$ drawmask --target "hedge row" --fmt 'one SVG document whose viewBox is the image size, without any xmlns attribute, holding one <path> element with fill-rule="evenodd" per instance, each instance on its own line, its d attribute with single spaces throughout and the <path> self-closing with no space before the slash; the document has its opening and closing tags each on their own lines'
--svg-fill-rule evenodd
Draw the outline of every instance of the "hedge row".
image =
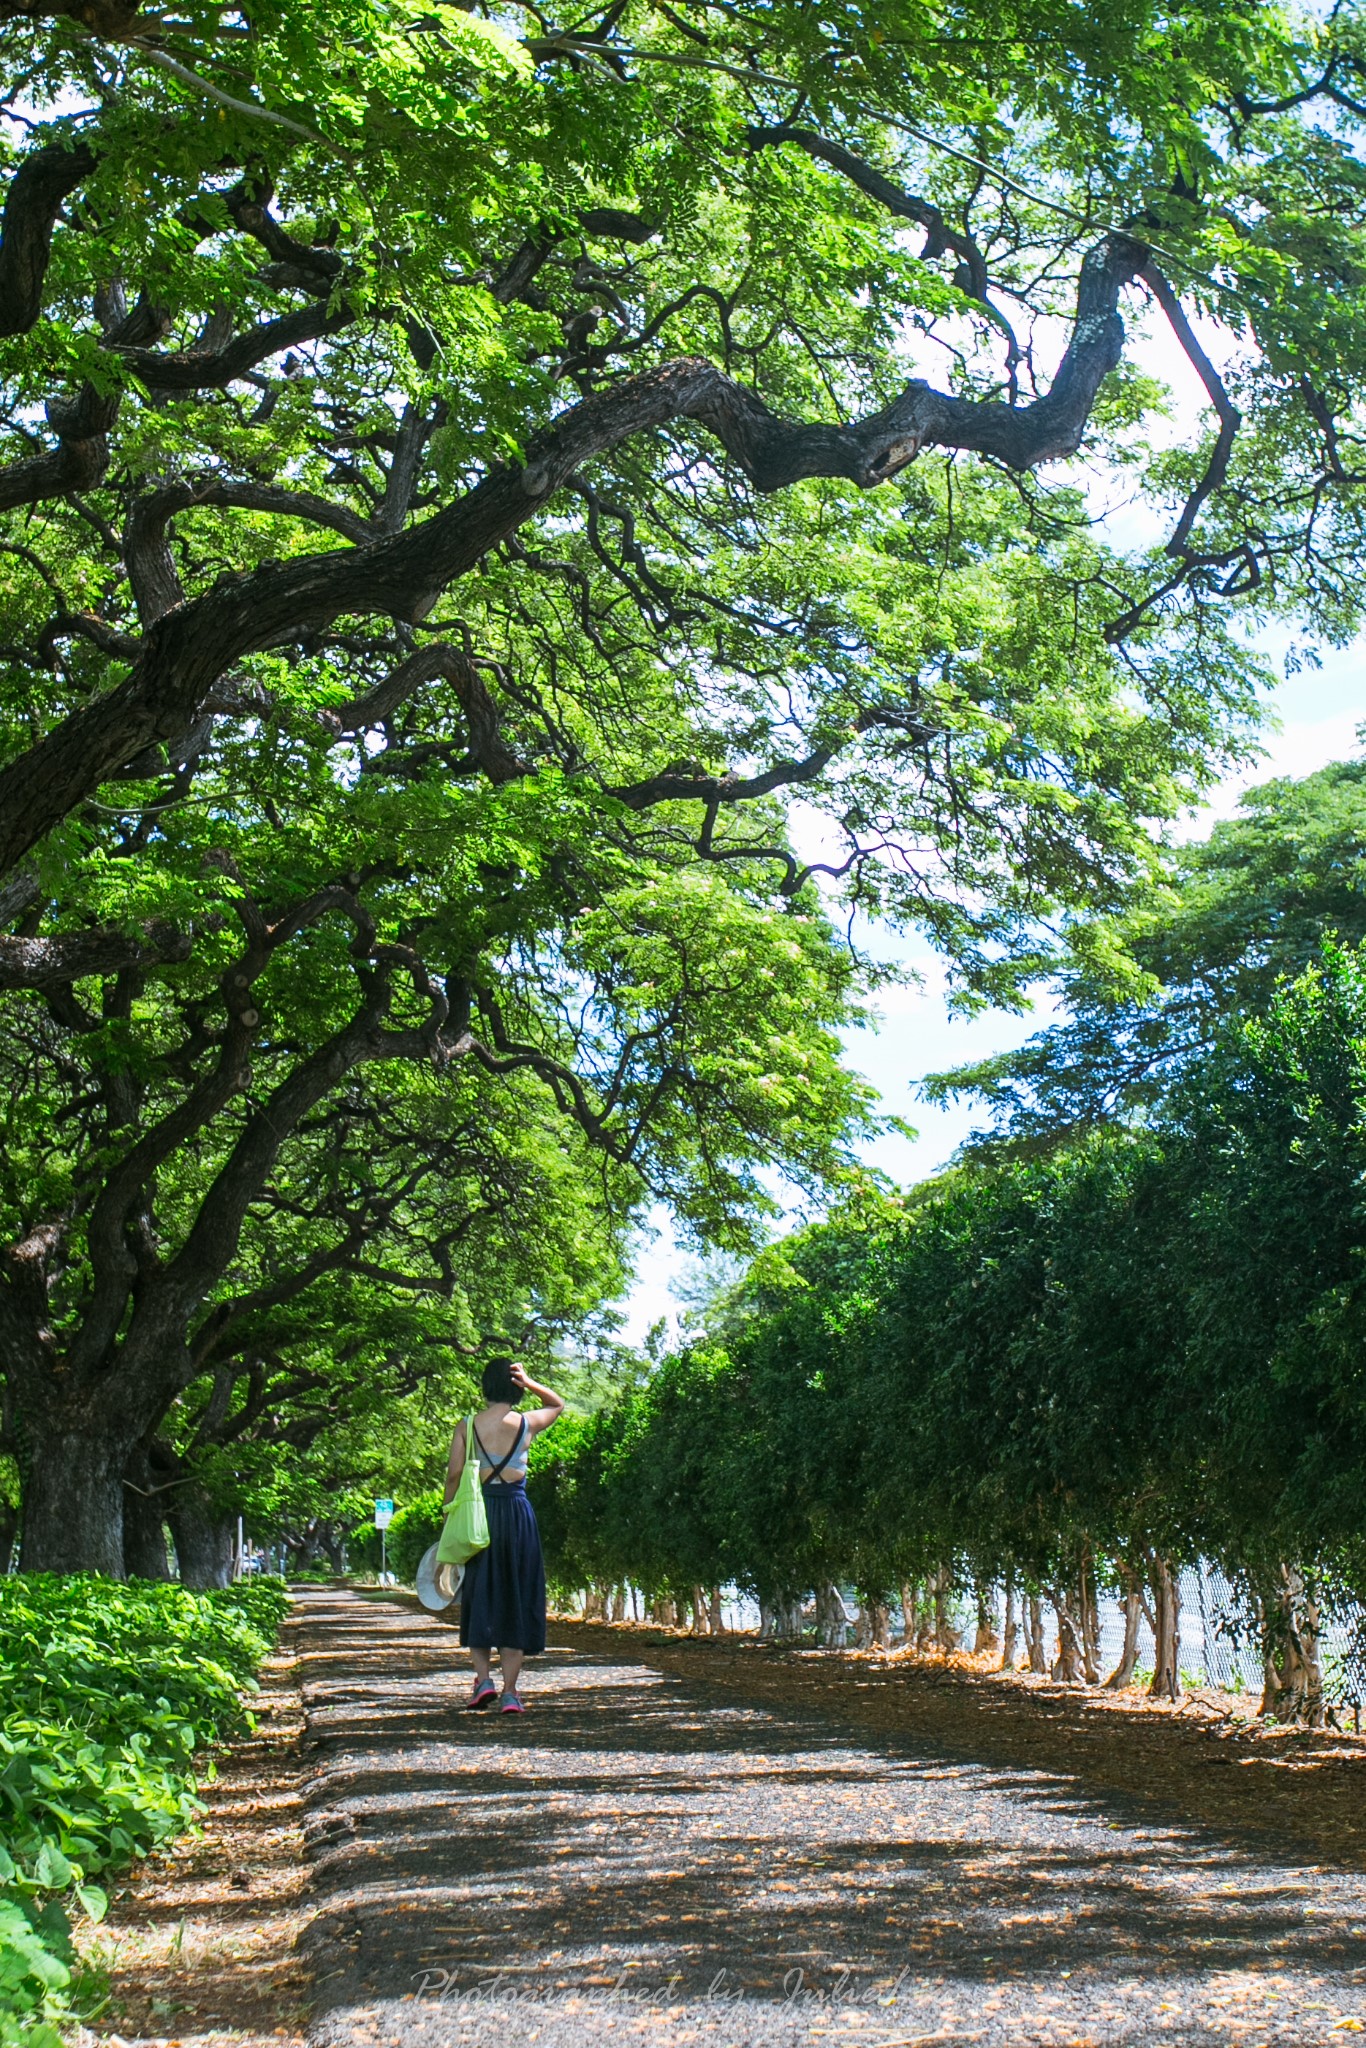
<svg viewBox="0 0 1366 2048">
<path fill-rule="evenodd" d="M 1097 1581 L 1122 1594 L 1131 1626 L 1122 1667 L 1132 1674 L 1145 1602 L 1153 1620 L 1155 1691 L 1179 1690 L 1179 1568 L 1200 1558 L 1217 1566 L 1234 1590 L 1231 1622 L 1264 1658 L 1266 1712 L 1313 1722 L 1360 1681 L 1328 1672 L 1321 1651 L 1323 1617 L 1359 1628 L 1366 1592 L 1366 953 L 1326 943 L 1317 965 L 1212 1039 L 1141 1128 L 1094 1132 L 1046 1155 L 960 1167 L 895 1202 L 868 1202 L 771 1248 L 709 1316 L 708 1329 L 592 1418 L 554 1432 L 554 1458 L 535 1500 L 553 1572 L 580 1585 L 633 1583 L 653 1595 L 733 1583 L 752 1591 L 784 1634 L 807 1595 L 853 1585 L 884 1631 L 888 1605 L 917 1586 L 980 1593 L 1003 1583 L 1055 1607 L 1063 1675 L 1096 1678 Z"/>
</svg>

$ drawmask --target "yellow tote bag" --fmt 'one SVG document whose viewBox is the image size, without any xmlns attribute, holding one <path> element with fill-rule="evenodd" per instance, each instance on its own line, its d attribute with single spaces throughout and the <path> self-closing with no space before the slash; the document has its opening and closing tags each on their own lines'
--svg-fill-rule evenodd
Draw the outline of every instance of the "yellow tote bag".
<svg viewBox="0 0 1366 2048">
<path fill-rule="evenodd" d="M 478 1552 L 488 1546 L 489 1536 L 486 1509 L 479 1474 L 479 1462 L 474 1433 L 474 1419 L 472 1415 L 466 1420 L 466 1452 L 464 1465 L 456 1494 L 447 1511 L 445 1523 L 437 1545 L 437 1563 L 444 1565 L 463 1565 Z"/>
</svg>

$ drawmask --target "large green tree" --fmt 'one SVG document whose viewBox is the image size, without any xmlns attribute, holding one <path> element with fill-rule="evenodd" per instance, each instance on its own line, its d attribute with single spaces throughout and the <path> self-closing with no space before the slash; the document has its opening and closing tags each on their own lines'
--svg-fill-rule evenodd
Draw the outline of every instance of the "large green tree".
<svg viewBox="0 0 1366 2048">
<path fill-rule="evenodd" d="M 1234 818 L 1218 822 L 1208 837 L 1174 848 L 1165 882 L 1119 916 L 1080 924 L 1058 984 L 1065 1015 L 1021 1049 L 931 1079 L 931 1098 L 964 1095 L 980 1098 L 992 1113 L 995 1129 L 975 1141 L 980 1147 L 1045 1148 L 1068 1141 L 1086 1129 L 1157 1113 L 1187 1067 L 1200 1060 L 1233 1018 L 1265 1013 L 1280 983 L 1315 963 L 1330 936 L 1355 944 L 1366 936 L 1366 763 L 1345 760 L 1299 780 L 1275 779 L 1246 793 Z"/>
<path fill-rule="evenodd" d="M 1344 8 L 1327 27 L 1249 6 L 925 10 L 616 5 L 579 23 L 353 0 L 238 10 L 6 2 L 8 182 L 0 241 L 0 659 L 0 1022 L 14 1118 L 0 1303 L 10 1429 L 24 1468 L 27 1561 L 122 1569 L 120 1490 L 166 1413 L 269 1305 L 267 1239 L 291 1276 L 349 1259 L 408 1215 L 437 1265 L 455 1219 L 402 1181 L 412 1148 L 477 1180 L 552 1109 L 609 1236 L 653 1193 L 701 1232 L 736 1238 L 780 1171 L 814 1182 L 839 1170 L 864 1105 L 836 1058 L 861 980 L 826 919 L 832 902 L 922 923 L 972 991 L 1009 997 L 1040 962 L 1040 920 L 1064 908 L 1116 909 L 1151 866 L 1150 833 L 1244 735 L 1256 680 L 1243 629 L 1267 608 L 1294 606 L 1334 632 L 1355 620 L 1361 175 L 1354 149 L 1360 23 Z M 1166 323 L 1209 394 L 1209 419 L 1175 449 L 1145 433 L 1162 395 L 1126 353 L 1127 313 Z M 1170 521 L 1153 559 L 1122 560 L 1088 529 L 1085 484 L 1097 464 L 1134 479 Z M 1192 309 L 1239 346 L 1223 373 L 1195 335 Z"/>
</svg>

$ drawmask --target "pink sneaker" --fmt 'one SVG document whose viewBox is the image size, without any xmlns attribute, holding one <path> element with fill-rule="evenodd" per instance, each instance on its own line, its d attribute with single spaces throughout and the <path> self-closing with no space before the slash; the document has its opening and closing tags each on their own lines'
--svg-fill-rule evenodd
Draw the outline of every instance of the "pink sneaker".
<svg viewBox="0 0 1366 2048">
<path fill-rule="evenodd" d="M 512 1689 L 508 1689 L 503 1692 L 501 1703 L 501 1712 L 505 1714 L 512 1713 L 521 1713 L 525 1711 L 524 1705 L 516 1691 Z"/>
</svg>

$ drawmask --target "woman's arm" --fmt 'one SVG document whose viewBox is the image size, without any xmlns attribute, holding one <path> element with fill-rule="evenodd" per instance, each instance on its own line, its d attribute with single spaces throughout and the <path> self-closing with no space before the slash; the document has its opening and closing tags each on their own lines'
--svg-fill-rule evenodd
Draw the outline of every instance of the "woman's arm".
<svg viewBox="0 0 1366 2048">
<path fill-rule="evenodd" d="M 511 1369 L 514 1382 L 521 1391 L 539 1397 L 544 1404 L 526 1413 L 529 1437 L 550 1428 L 564 1411 L 565 1400 L 551 1389 L 530 1379 L 520 1364 L 514 1364 Z"/>
<path fill-rule="evenodd" d="M 442 1506 L 448 1506 L 455 1496 L 464 1467 L 466 1450 L 465 1439 L 466 1425 L 463 1418 L 454 1431 L 448 1462 L 448 1470 Z"/>
</svg>

